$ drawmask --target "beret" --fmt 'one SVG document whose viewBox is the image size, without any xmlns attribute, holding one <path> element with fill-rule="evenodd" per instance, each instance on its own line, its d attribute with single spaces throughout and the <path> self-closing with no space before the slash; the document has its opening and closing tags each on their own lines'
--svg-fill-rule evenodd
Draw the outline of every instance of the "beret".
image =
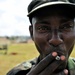
<svg viewBox="0 0 75 75">
<path fill-rule="evenodd" d="M 74 13 L 75 9 L 75 0 L 32 0 L 30 4 L 28 6 L 28 15 L 27 16 L 29 17 L 38 10 L 42 8 L 44 8 L 48 6 L 54 6 L 61 5 L 65 6 L 65 5 L 69 7 L 67 8 L 71 7 L 73 10 Z M 69 10 L 70 10 L 70 9 L 69 8 Z"/>
</svg>

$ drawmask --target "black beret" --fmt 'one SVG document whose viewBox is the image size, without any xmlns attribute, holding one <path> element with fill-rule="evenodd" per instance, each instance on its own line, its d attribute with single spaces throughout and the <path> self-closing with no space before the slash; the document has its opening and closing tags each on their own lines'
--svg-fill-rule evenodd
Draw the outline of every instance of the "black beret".
<svg viewBox="0 0 75 75">
<path fill-rule="evenodd" d="M 75 12 L 75 0 L 32 0 L 28 7 L 28 17 L 30 17 L 30 15 L 34 13 L 36 11 L 42 8 L 49 6 L 54 6 L 61 5 L 65 6 L 65 5 L 69 7 L 71 6 L 71 7 Z"/>
</svg>

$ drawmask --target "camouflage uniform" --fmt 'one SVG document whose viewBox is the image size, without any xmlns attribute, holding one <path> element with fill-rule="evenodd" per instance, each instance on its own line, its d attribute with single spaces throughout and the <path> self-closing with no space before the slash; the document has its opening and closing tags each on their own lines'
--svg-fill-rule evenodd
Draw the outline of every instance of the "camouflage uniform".
<svg viewBox="0 0 75 75">
<path fill-rule="evenodd" d="M 31 67 L 32 67 L 37 63 L 38 59 L 38 58 L 25 62 L 23 62 L 23 63 L 18 65 L 10 71 L 6 74 L 8 75 L 25 75 L 30 71 Z M 73 58 L 69 58 L 68 63 L 68 68 L 70 72 L 70 75 L 75 75 L 75 59 Z"/>
</svg>

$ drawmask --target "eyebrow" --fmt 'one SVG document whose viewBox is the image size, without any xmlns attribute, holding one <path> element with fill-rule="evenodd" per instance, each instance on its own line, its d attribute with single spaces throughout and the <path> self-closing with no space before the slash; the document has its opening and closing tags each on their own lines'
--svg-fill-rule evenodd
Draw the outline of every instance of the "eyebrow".
<svg viewBox="0 0 75 75">
<path fill-rule="evenodd" d="M 73 19 L 69 18 L 63 18 L 59 21 L 62 23 L 69 22 L 69 21 L 73 21 Z"/>
<path fill-rule="evenodd" d="M 60 25 L 62 26 L 66 24 L 69 24 L 71 26 L 74 26 L 73 21 L 68 21 L 63 23 Z M 70 22 L 71 23 L 69 23 L 69 22 Z"/>
<path fill-rule="evenodd" d="M 37 23 L 47 24 L 51 24 L 47 21 L 44 20 L 40 21 Z"/>
</svg>

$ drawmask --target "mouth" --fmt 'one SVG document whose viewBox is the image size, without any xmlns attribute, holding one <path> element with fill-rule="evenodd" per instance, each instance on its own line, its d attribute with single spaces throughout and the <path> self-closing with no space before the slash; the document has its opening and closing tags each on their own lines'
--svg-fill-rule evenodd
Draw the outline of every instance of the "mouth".
<svg viewBox="0 0 75 75">
<path fill-rule="evenodd" d="M 44 56 L 46 56 L 54 52 L 58 53 L 57 54 L 56 60 L 57 58 L 57 60 L 61 58 L 59 57 L 63 56 L 61 55 L 66 56 L 65 52 L 59 51 L 53 51 L 48 53 Z"/>
<path fill-rule="evenodd" d="M 67 53 L 65 48 L 60 47 L 62 46 L 56 47 L 51 46 L 45 50 L 45 56 L 46 56 L 54 52 L 56 52 L 59 57 L 63 55 L 66 56 L 66 52 Z"/>
<path fill-rule="evenodd" d="M 58 56 L 65 55 L 64 53 L 66 52 L 60 52 L 56 51 Z"/>
<path fill-rule="evenodd" d="M 60 47 L 55 47 L 57 48 L 53 48 L 53 52 L 57 52 L 57 55 L 60 56 L 62 55 L 66 55 L 66 50 L 65 49 Z"/>
<path fill-rule="evenodd" d="M 64 46 L 60 45 L 61 46 L 53 47 L 55 46 L 50 46 L 50 51 L 53 52 L 58 52 L 56 53 L 60 56 L 65 54 L 66 50 L 66 48 Z"/>
</svg>

